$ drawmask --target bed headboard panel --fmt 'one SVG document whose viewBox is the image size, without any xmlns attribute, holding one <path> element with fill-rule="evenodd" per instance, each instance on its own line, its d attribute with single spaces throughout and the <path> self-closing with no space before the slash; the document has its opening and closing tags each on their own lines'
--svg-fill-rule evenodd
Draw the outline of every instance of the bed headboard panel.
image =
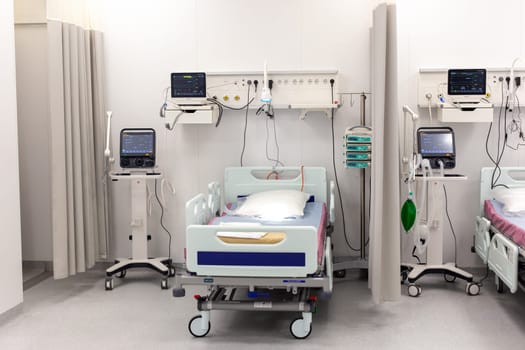
<svg viewBox="0 0 525 350">
<path fill-rule="evenodd" d="M 291 189 L 300 190 L 302 181 L 301 171 L 301 167 L 285 167 L 275 169 L 271 167 L 231 167 L 225 169 L 224 186 L 224 197 L 225 203 L 234 202 L 239 195 L 247 195 L 263 191 Z M 314 195 L 316 201 L 327 202 L 327 190 L 326 169 L 321 167 L 303 167 L 304 181 L 304 192 Z M 275 173 L 271 173 L 275 170 L 278 174 L 278 179 L 276 179 Z"/>
<path fill-rule="evenodd" d="M 500 167 L 501 171 L 501 174 L 498 180 L 498 184 L 504 184 L 510 188 L 521 187 L 525 187 L 525 167 Z M 484 203 L 485 199 L 492 199 L 493 195 L 491 187 L 492 173 L 494 169 L 493 167 L 486 167 L 481 169 L 480 194 L 480 205 L 481 213 L 483 213 Z"/>
</svg>

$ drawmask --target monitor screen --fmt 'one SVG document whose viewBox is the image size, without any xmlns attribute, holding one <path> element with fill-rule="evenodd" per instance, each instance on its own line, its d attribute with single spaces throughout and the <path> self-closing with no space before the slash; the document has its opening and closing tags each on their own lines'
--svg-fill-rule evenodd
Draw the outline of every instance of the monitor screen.
<svg viewBox="0 0 525 350">
<path fill-rule="evenodd" d="M 123 130 L 121 134 L 121 147 L 120 152 L 122 156 L 150 156 L 154 154 L 155 150 L 155 135 L 154 130 L 144 129 L 134 130 L 130 129 L 128 130 Z"/>
<path fill-rule="evenodd" d="M 453 133 L 447 130 L 441 131 L 420 131 L 418 134 L 419 153 L 423 156 L 423 158 L 430 156 L 453 155 L 455 152 Z"/>
<path fill-rule="evenodd" d="M 450 69 L 448 72 L 448 95 L 486 95 L 486 69 Z"/>
<path fill-rule="evenodd" d="M 171 73 L 171 98 L 202 98 L 206 97 L 206 74 L 202 72 L 198 73 Z"/>
</svg>

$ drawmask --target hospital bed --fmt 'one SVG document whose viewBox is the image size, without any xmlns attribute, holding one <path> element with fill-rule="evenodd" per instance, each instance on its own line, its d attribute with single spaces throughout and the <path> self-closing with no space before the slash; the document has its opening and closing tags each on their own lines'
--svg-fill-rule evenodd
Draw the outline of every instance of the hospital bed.
<svg viewBox="0 0 525 350">
<path fill-rule="evenodd" d="M 480 201 L 482 214 L 476 218 L 476 228 L 474 238 L 474 250 L 495 274 L 495 280 L 498 292 L 503 292 L 505 284 L 513 294 L 520 288 L 524 289 L 524 270 L 519 266 L 523 264 L 525 256 L 525 215 L 506 212 L 501 202 L 494 199 L 495 193 L 491 187 L 493 168 L 483 168 L 481 172 Z M 525 188 L 525 168 L 502 167 L 498 183 L 510 189 Z"/>
<path fill-rule="evenodd" d="M 199 285 L 208 287 L 208 295 L 195 295 L 199 315 L 191 319 L 188 327 L 191 334 L 197 337 L 204 337 L 210 330 L 210 310 L 293 311 L 301 312 L 303 316 L 292 321 L 290 331 L 295 338 L 306 338 L 311 332 L 312 314 L 316 309 L 318 293 L 323 297 L 331 296 L 333 282 L 332 247 L 329 235 L 332 231 L 334 216 L 334 184 L 330 182 L 330 199 L 328 203 L 327 192 L 326 169 L 318 167 L 287 167 L 276 170 L 270 167 L 237 167 L 225 169 L 224 182 L 224 205 L 236 204 L 238 199 L 252 194 L 278 190 L 300 190 L 311 195 L 311 202 L 306 203 L 303 217 L 280 220 L 220 215 L 221 189 L 218 183 L 210 183 L 208 197 L 200 193 L 186 203 L 186 272 L 178 272 L 175 277 L 174 297 L 181 297 L 185 295 L 184 285 Z M 235 237 L 224 237 L 225 231 Z M 250 233 L 261 235 L 251 239 Z"/>
</svg>

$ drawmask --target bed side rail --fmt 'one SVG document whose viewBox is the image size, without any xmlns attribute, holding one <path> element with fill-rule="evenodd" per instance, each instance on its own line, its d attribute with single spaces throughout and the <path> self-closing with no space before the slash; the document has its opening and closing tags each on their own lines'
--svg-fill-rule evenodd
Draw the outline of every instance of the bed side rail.
<svg viewBox="0 0 525 350">
<path fill-rule="evenodd" d="M 519 287 L 518 276 L 518 267 L 519 247 L 510 240 L 500 233 L 496 233 L 493 237 L 491 241 L 488 253 L 488 260 L 489 268 L 494 271 L 497 276 L 505 283 L 512 293 L 516 293 Z"/>
<path fill-rule="evenodd" d="M 332 228 L 333 227 L 335 220 L 335 185 L 334 181 L 330 181 L 330 191 L 329 210 L 329 224 Z"/>
<path fill-rule="evenodd" d="M 482 260 L 484 264 L 487 264 L 488 252 L 490 244 L 491 239 L 489 230 L 491 225 L 490 221 L 483 217 L 477 216 L 476 219 L 475 226 L 474 241 L 474 245 L 475 251 Z"/>
<path fill-rule="evenodd" d="M 186 202 L 185 213 L 186 226 L 191 225 L 202 225 L 207 224 L 211 217 L 211 212 L 206 198 L 203 194 L 199 194 Z"/>
<path fill-rule="evenodd" d="M 211 182 L 208 186 L 208 199 L 207 203 L 210 210 L 211 215 L 214 216 L 218 216 L 220 215 L 221 205 L 221 187 L 219 183 L 217 182 Z"/>
<path fill-rule="evenodd" d="M 298 276 L 305 276 L 316 272 L 318 268 L 317 249 L 317 232 L 314 227 L 306 226 L 230 226 L 226 227 L 218 225 L 189 225 L 186 231 L 187 270 L 201 275 L 222 276 Z M 298 265 L 268 266 L 247 264 L 242 266 L 238 265 L 233 266 L 229 264 L 227 255 L 233 254 L 237 256 L 241 253 L 270 256 L 265 254 L 272 254 L 279 256 L 290 254 L 295 256 L 304 254 L 304 264 Z M 259 244 L 225 243 L 216 236 L 219 231 L 240 232 L 285 232 L 285 239 L 275 244 Z M 199 264 L 199 256 L 211 253 L 218 255 L 225 253 L 221 264 L 209 263 Z"/>
</svg>

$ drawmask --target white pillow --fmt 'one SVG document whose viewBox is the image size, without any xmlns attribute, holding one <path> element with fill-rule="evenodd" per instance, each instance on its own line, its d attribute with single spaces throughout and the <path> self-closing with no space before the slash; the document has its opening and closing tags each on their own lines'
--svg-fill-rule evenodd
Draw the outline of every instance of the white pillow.
<svg viewBox="0 0 525 350">
<path fill-rule="evenodd" d="M 503 204 L 503 210 L 506 212 L 516 214 L 521 213 L 525 213 L 525 188 L 497 188 L 494 192 L 494 199 Z"/>
<path fill-rule="evenodd" d="M 246 199 L 235 212 L 235 215 L 244 216 L 254 216 L 272 219 L 278 219 L 302 216 L 304 215 L 304 208 L 310 195 L 304 192 L 293 190 L 275 190 L 256 193 L 249 196 Z"/>
</svg>

